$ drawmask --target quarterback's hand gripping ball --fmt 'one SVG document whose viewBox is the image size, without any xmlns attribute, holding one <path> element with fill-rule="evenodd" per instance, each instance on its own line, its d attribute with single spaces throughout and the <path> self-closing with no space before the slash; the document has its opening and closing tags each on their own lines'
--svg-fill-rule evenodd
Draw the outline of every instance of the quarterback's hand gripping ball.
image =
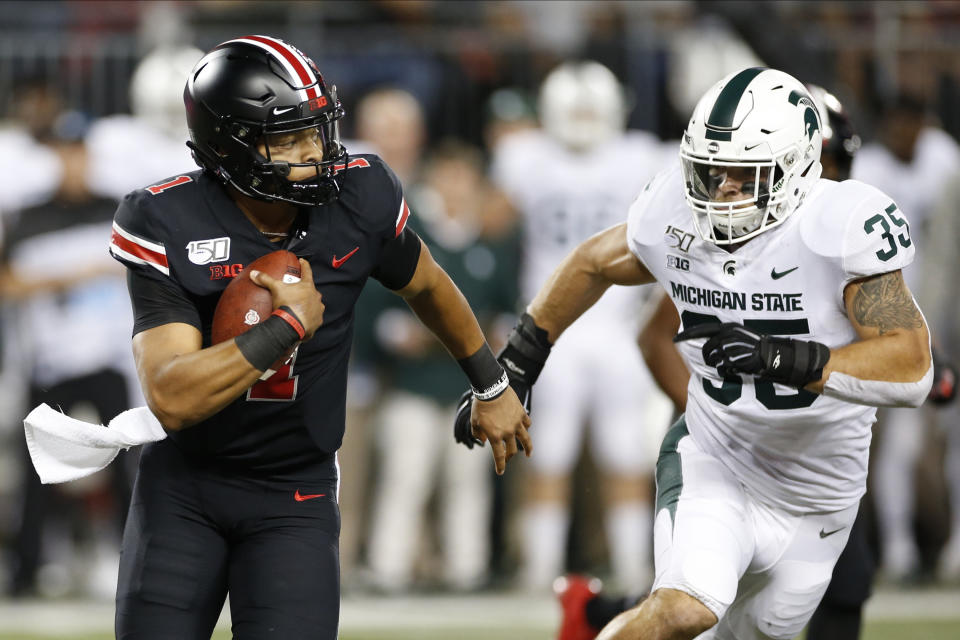
<svg viewBox="0 0 960 640">
<path fill-rule="evenodd" d="M 211 333 L 211 344 L 216 344 L 234 338 L 250 329 L 269 317 L 273 311 L 273 299 L 270 291 L 252 282 L 249 275 L 251 271 L 258 270 L 271 276 L 281 282 L 288 283 L 299 282 L 301 275 L 300 263 L 296 255 L 289 251 L 279 250 L 263 256 L 246 266 L 242 272 L 230 282 L 221 295 L 214 312 Z M 263 375 L 262 380 L 268 378 L 288 361 L 296 351 L 296 345 L 278 359 Z"/>
<path fill-rule="evenodd" d="M 728 322 L 720 324 L 713 323 L 696 325 L 681 332 L 673 338 L 674 343 L 692 339 L 707 338 L 701 350 L 706 364 L 717 368 L 719 375 L 724 378 L 744 374 L 752 375 L 764 380 L 800 388 L 821 378 L 823 369 L 830 357 L 829 348 L 818 342 L 768 336 L 752 330 L 739 323 Z"/>
</svg>

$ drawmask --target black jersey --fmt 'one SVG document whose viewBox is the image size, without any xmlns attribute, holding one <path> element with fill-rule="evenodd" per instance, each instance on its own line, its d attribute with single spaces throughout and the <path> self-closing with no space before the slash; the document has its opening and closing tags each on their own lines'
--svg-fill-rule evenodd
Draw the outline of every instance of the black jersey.
<svg viewBox="0 0 960 640">
<path fill-rule="evenodd" d="M 126 195 L 114 218 L 110 253 L 129 268 L 132 280 L 147 278 L 165 288 L 162 309 L 140 309 L 134 292 L 135 333 L 168 322 L 187 322 L 202 331 L 204 348 L 209 346 L 212 318 L 217 301 L 230 280 L 255 259 L 282 247 L 309 261 L 325 306 L 323 323 L 310 340 L 301 344 L 293 360 L 265 381 L 254 384 L 247 392 L 214 416 L 170 436 L 186 452 L 220 464 L 267 472 L 292 472 L 322 463 L 340 446 L 344 428 L 347 366 L 352 339 L 353 307 L 369 275 L 395 289 L 404 286 L 413 275 L 419 255 L 419 239 L 405 227 L 409 212 L 398 179 L 381 159 L 373 155 L 352 156 L 342 170 L 342 194 L 336 203 L 301 209 L 286 242 L 273 244 L 249 221 L 216 179 L 201 171 L 184 174 Z"/>
</svg>

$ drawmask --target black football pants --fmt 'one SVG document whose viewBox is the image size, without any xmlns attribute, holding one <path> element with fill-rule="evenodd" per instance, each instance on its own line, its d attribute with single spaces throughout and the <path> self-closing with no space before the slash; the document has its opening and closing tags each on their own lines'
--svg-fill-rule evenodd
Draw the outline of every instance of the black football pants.
<svg viewBox="0 0 960 640">
<path fill-rule="evenodd" d="M 336 640 L 339 614 L 339 514 L 333 481 L 315 484 L 269 481 L 199 467 L 187 460 L 170 440 L 144 447 L 124 533 L 116 605 L 116 639 L 121 640 L 206 640 L 210 637 L 229 591 L 233 636 L 237 640 Z"/>
</svg>

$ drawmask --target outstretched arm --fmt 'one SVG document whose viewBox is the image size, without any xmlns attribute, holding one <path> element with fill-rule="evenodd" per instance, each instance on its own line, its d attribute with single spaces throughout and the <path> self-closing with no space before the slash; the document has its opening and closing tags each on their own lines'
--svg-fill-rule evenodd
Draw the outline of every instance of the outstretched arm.
<svg viewBox="0 0 960 640">
<path fill-rule="evenodd" d="M 456 360 L 463 360 L 488 347 L 478 323 L 466 299 L 445 271 L 437 264 L 424 243 L 421 250 L 417 266 L 411 281 L 398 291 L 424 325 L 434 333 Z M 532 452 L 532 443 L 526 429 L 531 422 L 513 390 L 508 387 L 502 394 L 491 400 L 473 402 L 473 423 L 478 437 L 491 442 L 497 473 L 503 473 L 507 460 L 517 453 L 517 439 L 522 444 L 527 455 Z"/>
<path fill-rule="evenodd" d="M 902 277 L 899 270 L 856 281 L 848 285 L 844 292 L 847 315 L 860 338 L 851 344 L 832 350 L 821 379 L 808 385 L 808 390 L 843 397 L 858 390 L 862 392 L 861 399 L 886 400 L 877 406 L 895 405 L 919 406 L 928 393 L 932 379 L 930 343 L 927 325 Z"/>
<path fill-rule="evenodd" d="M 581 244 L 565 258 L 542 287 L 527 309 L 537 326 L 547 331 L 551 343 L 555 342 L 562 332 L 596 302 L 611 285 L 636 285 L 654 282 L 654 278 L 630 250 L 627 241 L 626 222 L 609 228 L 593 236 Z"/>
</svg>

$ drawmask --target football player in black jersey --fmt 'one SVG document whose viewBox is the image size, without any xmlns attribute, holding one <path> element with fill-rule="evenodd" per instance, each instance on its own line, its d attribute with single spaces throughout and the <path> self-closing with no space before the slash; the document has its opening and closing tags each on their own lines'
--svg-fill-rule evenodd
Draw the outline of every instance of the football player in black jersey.
<svg viewBox="0 0 960 640">
<path fill-rule="evenodd" d="M 124 537 L 117 595 L 116 636 L 122 639 L 209 638 L 229 591 L 234 638 L 332 639 L 337 636 L 339 601 L 337 474 L 335 453 L 343 436 L 347 369 L 356 299 L 370 275 L 400 295 L 457 360 L 475 389 L 473 435 L 491 443 L 499 474 L 521 444 L 529 456 L 528 418 L 486 342 L 466 300 L 407 224 L 408 211 L 399 182 L 389 168 L 375 155 L 349 156 L 339 140 L 338 123 L 345 112 L 309 57 L 280 39 L 248 36 L 224 42 L 201 59 L 188 77 L 184 97 L 193 153 L 202 170 L 178 175 L 127 195 L 115 215 L 110 252 L 126 265 L 135 319 L 133 346 L 144 396 L 170 437 L 144 448 Z M 263 273 L 250 273 L 253 282 L 270 290 L 275 312 L 236 339 L 210 345 L 212 313 L 226 284 L 255 259 L 282 247 L 300 257 L 302 280 L 281 283 Z M 268 378 L 264 371 L 296 344 L 295 356 Z"/>
</svg>

